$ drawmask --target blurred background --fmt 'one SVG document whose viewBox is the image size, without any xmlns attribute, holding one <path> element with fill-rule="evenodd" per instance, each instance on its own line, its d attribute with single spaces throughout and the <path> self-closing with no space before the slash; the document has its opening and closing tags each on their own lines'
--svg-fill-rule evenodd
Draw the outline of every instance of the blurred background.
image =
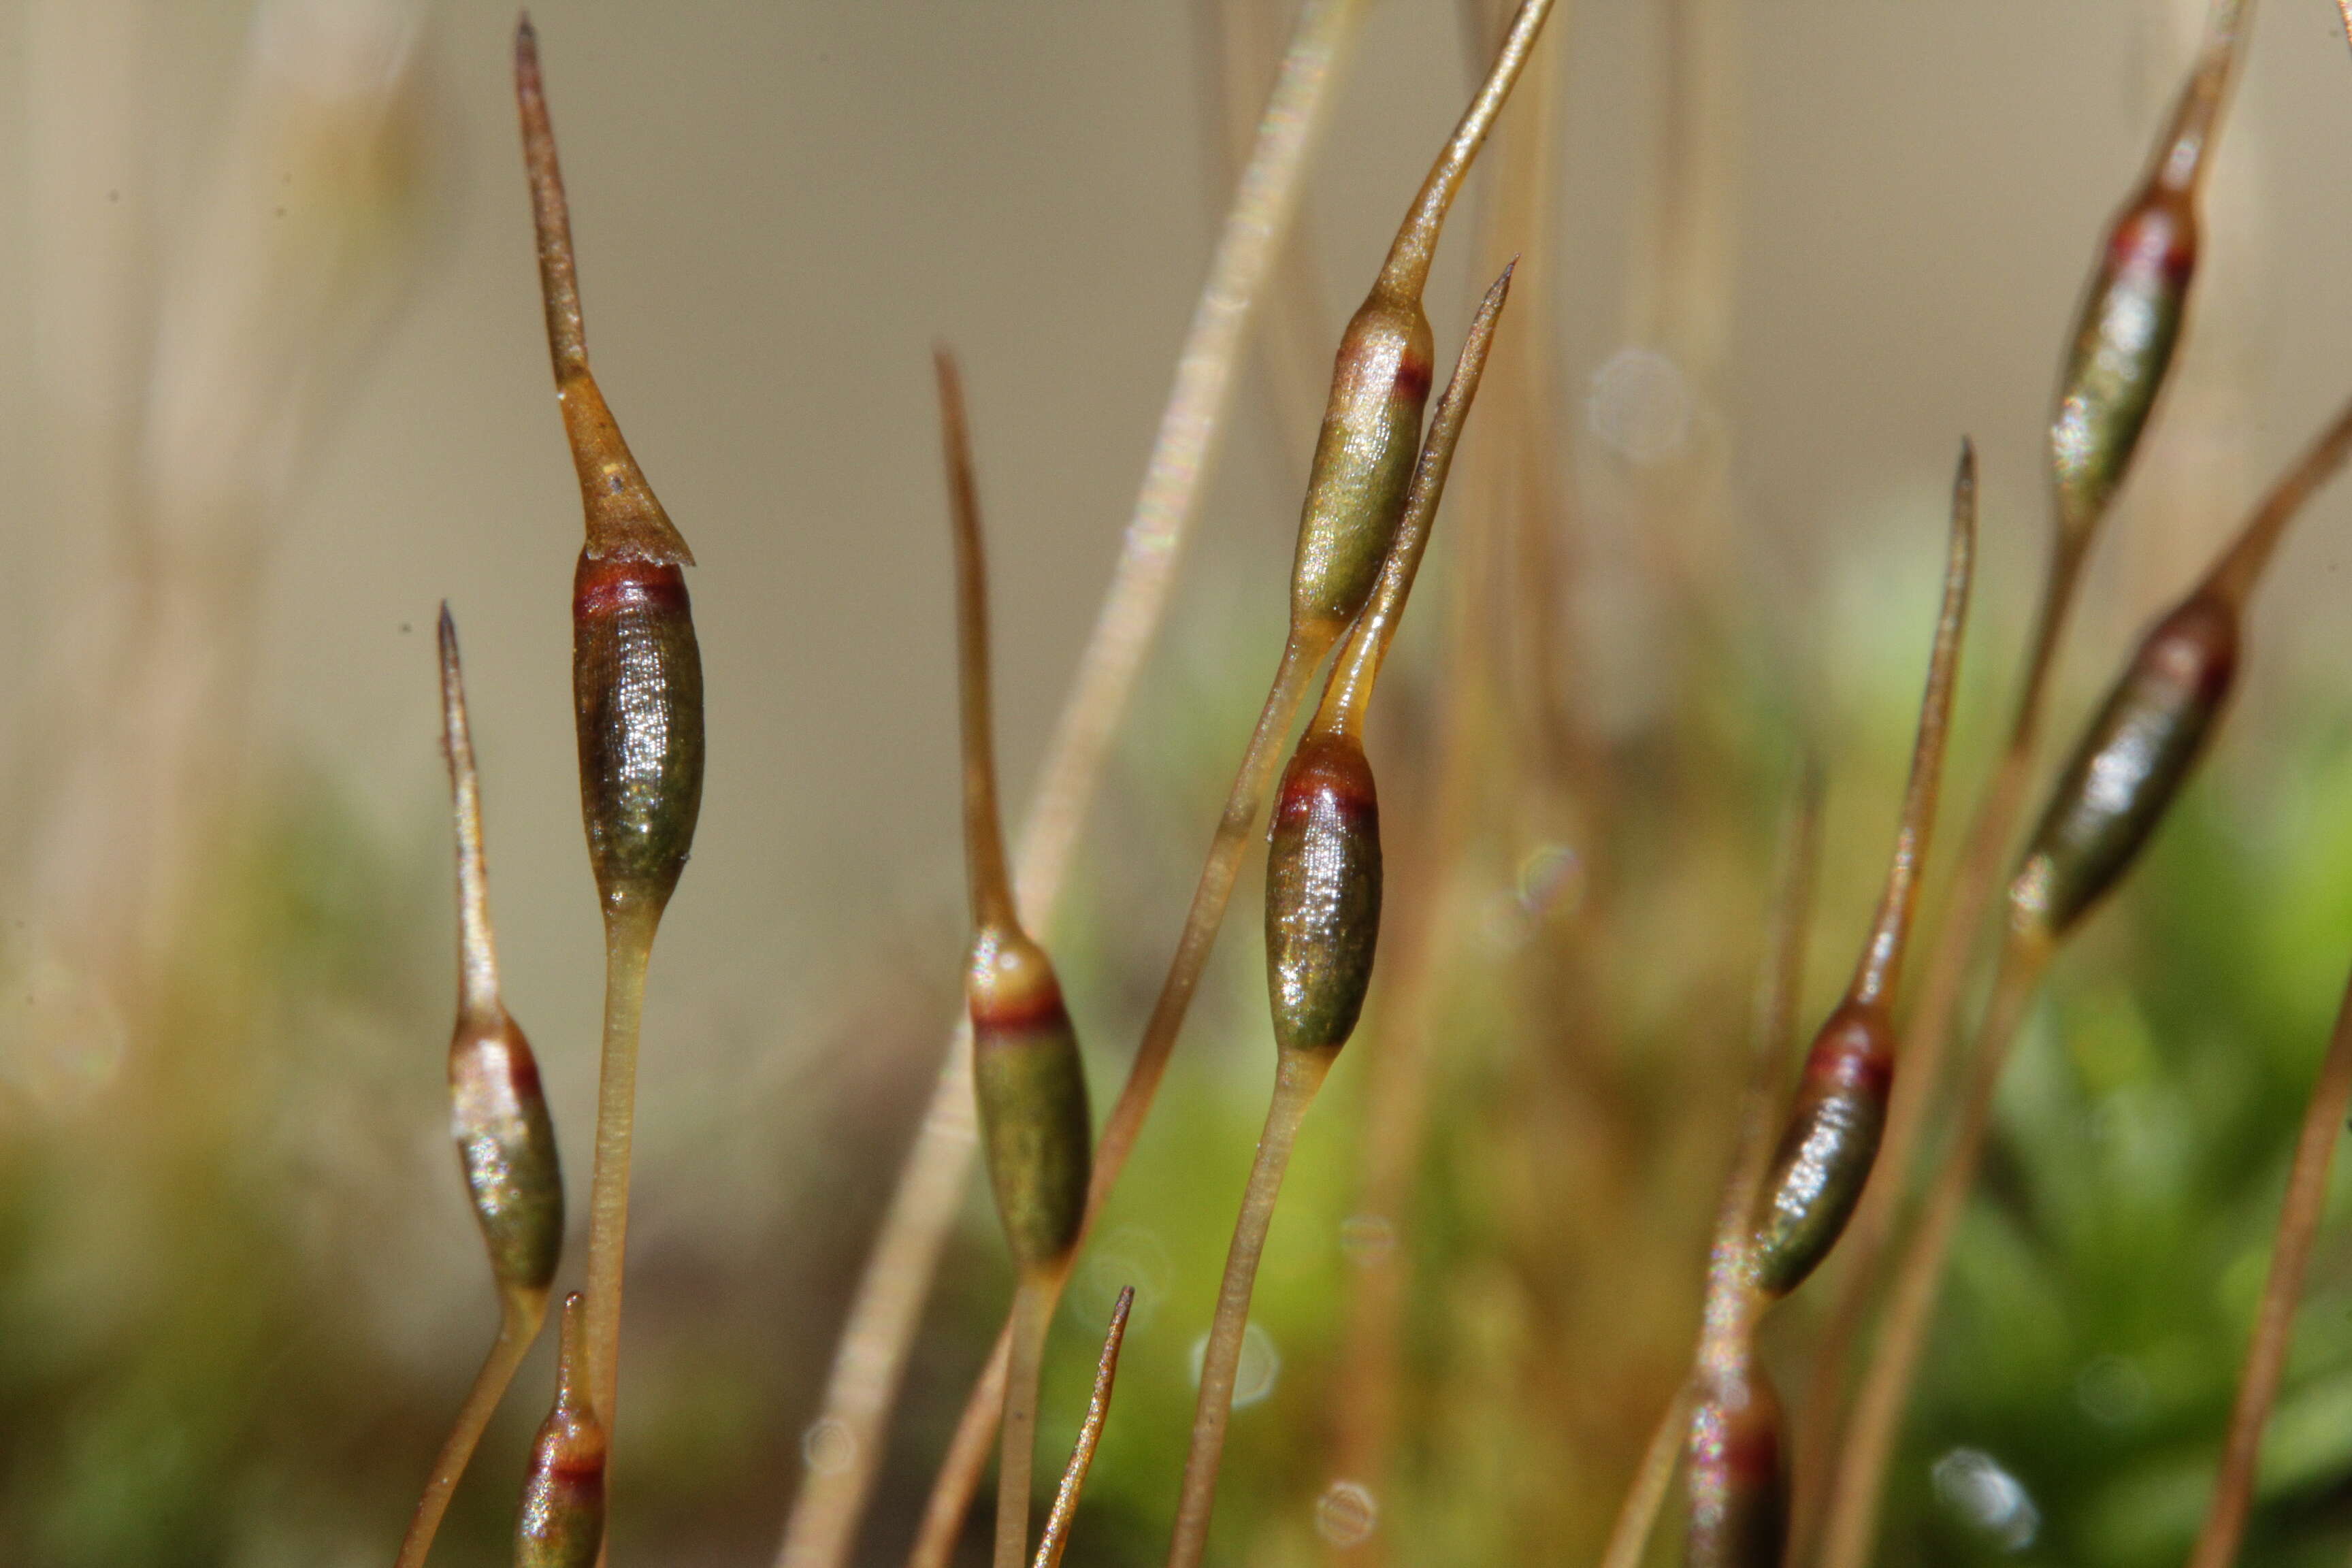
<svg viewBox="0 0 2352 1568">
<path fill-rule="evenodd" d="M 602 971 L 577 813 L 567 675 L 569 573 L 580 528 L 551 389 L 507 73 L 512 15 L 420 0 L 22 0 L 6 10 L 0 118 L 0 467 L 16 611 L 0 619 L 0 1561 L 23 1565 L 381 1563 L 496 1322 L 446 1134 L 442 1059 L 452 999 L 446 785 L 438 749 L 432 618 L 446 598 L 467 653 L 509 1004 L 537 1044 L 583 1213 Z M 1478 287 L 1514 251 L 1524 257 L 1374 740 L 1391 857 L 1381 972 L 1363 1031 L 1317 1107 L 1272 1236 L 1212 1555 L 1221 1563 L 1591 1561 L 1696 1323 L 1708 1216 L 1727 1160 L 1776 823 L 1810 746 L 1830 778 L 1804 1026 L 1843 981 L 1884 868 L 1935 604 L 1946 485 L 1962 434 L 1983 458 L 1984 574 L 1969 652 L 1944 845 L 1983 780 L 2047 536 L 2042 426 L 2067 324 L 2100 235 L 2180 79 L 2203 20 L 2197 0 L 1567 0 L 1456 215 L 1430 292 L 1449 361 Z M 751 1565 L 772 1558 L 795 1489 L 842 1458 L 813 1425 L 832 1340 L 937 1066 L 962 943 L 948 557 L 927 362 L 934 340 L 963 354 L 995 566 L 1003 760 L 1016 798 L 1036 763 L 1117 550 L 1240 153 L 1296 11 L 1289 0 L 536 6 L 600 381 L 699 565 L 711 763 L 700 836 L 654 962 L 639 1131 L 613 1559 Z M 2179 1560 L 2200 1508 L 2255 1301 L 2295 1120 L 2352 948 L 2352 495 L 2328 494 L 2300 522 L 2259 603 L 2241 700 L 2141 873 L 2068 951 L 2006 1090 L 1891 1489 L 1883 1562 L 2155 1564 Z M 1116 1092 L 1281 635 L 1284 579 L 1329 353 L 1391 231 L 1482 70 L 1503 8 L 1491 0 L 1374 0 L 1352 48 L 1175 595 L 1049 933 L 1088 1046 L 1098 1111 Z M 2334 9 L 2276 0 L 2257 19 L 2209 212 L 2192 328 L 2171 388 L 2096 558 L 2060 688 L 2063 740 L 2145 621 L 2352 389 L 2352 67 Z M 1073 1563 L 1145 1563 L 1162 1550 L 1190 1414 L 1190 1374 L 1270 1077 L 1254 866 L 1156 1113 L 1056 1336 L 1040 1466 L 1066 1449 L 1111 1295 L 1139 1293 Z M 2266 1458 L 2250 1562 L 2339 1561 L 2352 1548 L 2352 1234 L 2330 1224 Z M 1000 1311 L 1010 1271 L 984 1201 L 972 1194 L 917 1344 L 861 1562 L 895 1563 Z M 552 1374 L 545 1347 L 493 1427 L 445 1531 L 439 1561 L 502 1562 L 528 1434 Z M 1767 1350 L 1792 1397 L 1817 1347 L 1818 1290 L 1775 1321 Z"/>
</svg>

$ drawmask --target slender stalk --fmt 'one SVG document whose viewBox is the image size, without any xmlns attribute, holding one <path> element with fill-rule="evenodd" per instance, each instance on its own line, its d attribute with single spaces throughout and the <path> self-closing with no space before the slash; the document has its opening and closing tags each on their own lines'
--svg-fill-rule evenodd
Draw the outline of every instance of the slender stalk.
<svg viewBox="0 0 2352 1568">
<path fill-rule="evenodd" d="M 2007 944 L 1953 1142 L 1902 1258 L 1879 1343 L 1838 1460 L 1820 1561 L 1822 1568 L 1863 1568 L 1869 1560 L 1877 1523 L 1882 1483 L 1937 1295 L 1944 1261 L 1971 1187 L 2001 1070 L 2053 949 L 2045 937 L 2034 931 Z"/>
<path fill-rule="evenodd" d="M 1204 1551 L 1255 1279 L 1299 1124 L 1328 1074 L 1334 1053 L 1318 1050 L 1289 1050 L 1279 1056 L 1276 1085 L 1234 1232 L 1204 1356 L 1192 1435 L 1168 1562 L 1171 1568 L 1196 1568 Z"/>
<path fill-rule="evenodd" d="M 1123 1287 L 1114 1307 L 1087 1408 L 1031 1568 L 1057 1568 L 1068 1543 L 1069 1531 L 1109 1407 L 1123 1340 L 1134 1297 L 1133 1286 Z"/>
<path fill-rule="evenodd" d="M 1598 1568 L 1639 1568 L 1687 1438 L 1692 1389 L 1687 1379 L 1678 1384 L 1658 1421 L 1617 1515 Z"/>
<path fill-rule="evenodd" d="M 423 1568 L 455 1489 L 522 1360 L 536 1341 L 546 1316 L 547 1292 L 502 1291 L 500 1325 L 494 1343 L 477 1374 L 433 1468 L 396 1558 L 396 1568 Z"/>
<path fill-rule="evenodd" d="M 1365 0 L 1308 0 L 1290 43 L 1196 304 L 1117 566 L 1050 743 L 1019 847 L 1016 881 L 1022 903 L 1049 925 L 1087 805 L 1098 783 L 1110 740 L 1162 615 L 1230 403 L 1244 336 L 1288 235 L 1308 163 L 1327 118 Z M 805 1471 L 776 1557 L 777 1568 L 837 1568 L 849 1553 L 880 1460 L 883 1433 L 940 1254 L 962 1197 L 975 1149 L 969 1020 L 959 1018 L 950 1037 L 938 1083 L 905 1163 L 837 1343 L 820 1415 L 848 1437 L 849 1462 L 834 1472 Z M 1116 1166 L 1125 1150 L 1110 1141 L 1119 1123 L 1116 1110 L 1097 1164 Z"/>
<path fill-rule="evenodd" d="M 1817 764 L 1806 763 L 1783 827 L 1769 947 L 1759 972 L 1748 1078 L 1743 1094 L 1733 1160 L 1727 1174 L 1710 1250 L 1707 1297 L 1692 1357 L 1694 1372 L 1675 1386 L 1622 1502 L 1601 1561 L 1601 1568 L 1638 1568 L 1687 1436 L 1698 1370 L 1711 1336 L 1719 1331 L 1717 1299 L 1724 1268 L 1743 1265 L 1745 1221 L 1754 1208 L 1771 1145 L 1766 1140 L 1780 1095 L 1795 1030 L 1818 860 L 1822 785 Z"/>
<path fill-rule="evenodd" d="M 940 1466 L 907 1559 L 906 1568 L 949 1568 L 995 1439 L 1005 1397 L 1013 1326 L 1008 1315 L 973 1386 Z"/>
<path fill-rule="evenodd" d="M 605 919 L 606 979 L 583 1323 L 586 1394 L 608 1438 L 615 1425 L 617 1370 L 638 1051 L 645 983 L 657 916 L 635 905 Z"/>
<path fill-rule="evenodd" d="M 2352 986 L 2348 984 L 2303 1121 L 2284 1199 L 2273 1253 L 2231 1420 L 2213 1494 L 2188 1568 L 2227 1568 L 2235 1561 L 2252 1493 L 2264 1426 L 2279 1389 L 2309 1257 L 2325 1208 L 2330 1164 L 2352 1100 Z"/>
<path fill-rule="evenodd" d="M 1031 1497 L 1038 1391 L 1044 1349 L 1067 1268 L 1058 1270 L 1028 1269 L 1017 1287 L 1011 1317 L 1012 1335 L 1001 1426 L 995 1568 L 1023 1568 L 1028 1558 L 1027 1527 Z"/>
</svg>

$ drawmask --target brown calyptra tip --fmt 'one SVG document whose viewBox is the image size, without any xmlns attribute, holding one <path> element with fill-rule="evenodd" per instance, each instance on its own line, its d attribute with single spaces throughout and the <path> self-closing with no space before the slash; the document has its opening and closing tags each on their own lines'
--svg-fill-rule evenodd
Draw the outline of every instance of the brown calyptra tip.
<svg viewBox="0 0 2352 1568">
<path fill-rule="evenodd" d="M 1779 1568 L 1786 1553 L 1789 1486 L 1780 1403 L 1761 1368 L 1745 1362 L 1706 1379 L 1693 1412 L 1688 1458 L 1689 1513 L 1685 1558 L 1685 1568 Z"/>
<path fill-rule="evenodd" d="M 588 554 L 597 558 L 624 557 L 672 565 L 695 563 L 691 552 L 656 498 L 625 441 L 590 369 L 564 185 L 543 89 L 535 30 L 526 14 L 517 24 L 514 63 L 515 83 L 536 232 L 549 342 L 564 423 L 577 469 L 585 514 Z"/>
<path fill-rule="evenodd" d="M 607 1453 L 605 1434 L 586 1397 L 585 1344 L 581 1325 L 583 1298 L 575 1291 L 564 1301 L 556 1394 L 552 1409 L 534 1439 L 518 1520 L 514 1560 L 517 1568 L 590 1568 L 597 1562 L 604 1531 L 604 1479 Z"/>
</svg>

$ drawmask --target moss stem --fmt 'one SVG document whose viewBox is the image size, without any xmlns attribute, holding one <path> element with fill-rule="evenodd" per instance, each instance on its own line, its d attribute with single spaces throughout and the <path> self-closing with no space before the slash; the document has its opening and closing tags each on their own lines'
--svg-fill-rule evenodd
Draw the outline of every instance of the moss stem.
<svg viewBox="0 0 2352 1568">
<path fill-rule="evenodd" d="M 1255 1276 L 1298 1128 L 1328 1073 L 1334 1053 L 1292 1049 L 1279 1056 L 1276 1086 L 1235 1225 L 1203 1359 L 1192 1430 L 1168 1562 L 1170 1568 L 1196 1568 L 1203 1554 Z"/>
<path fill-rule="evenodd" d="M 402 1544 L 395 1568 L 423 1568 L 455 1489 L 524 1356 L 536 1341 L 546 1316 L 547 1294 L 544 1290 L 507 1289 L 501 1291 L 501 1319 L 496 1340 L 477 1374 L 433 1468 Z"/>
<path fill-rule="evenodd" d="M 619 1336 L 638 1049 L 646 974 L 658 914 L 641 903 L 628 902 L 608 911 L 606 919 L 606 989 L 593 1173 L 583 1321 L 590 1403 L 610 1442 L 614 1426 Z"/>
</svg>

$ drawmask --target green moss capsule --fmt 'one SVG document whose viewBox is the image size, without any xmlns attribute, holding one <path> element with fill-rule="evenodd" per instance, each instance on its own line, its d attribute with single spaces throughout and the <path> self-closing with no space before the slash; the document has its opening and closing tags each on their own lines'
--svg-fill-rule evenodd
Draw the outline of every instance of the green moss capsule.
<svg viewBox="0 0 2352 1568">
<path fill-rule="evenodd" d="M 488 1026 L 462 1017 L 451 1047 L 448 1068 L 453 1106 L 452 1129 L 469 1194 L 496 1278 L 503 1288 L 546 1291 L 560 1261 L 564 1226 L 563 1190 L 556 1142 L 532 1052 L 520 1028 L 502 1012 Z"/>
<path fill-rule="evenodd" d="M 1433 376 L 1433 338 L 1419 296 L 1397 298 L 1376 286 L 1344 332 L 1336 360 L 1331 399 L 1321 427 L 1302 510 L 1293 575 L 1291 613 L 1294 625 L 1335 638 L 1363 606 L 1394 537 L 1419 448 L 1422 419 Z"/>
<path fill-rule="evenodd" d="M 573 1292 L 564 1302 L 557 1387 L 553 1406 L 532 1444 L 517 1526 L 514 1562 L 517 1568 L 591 1568 L 598 1560 L 605 1522 L 606 1436 L 587 1398 L 582 1296 Z"/>
<path fill-rule="evenodd" d="M 1532 51 L 1553 0 L 1523 0 L 1485 81 L 1424 179 L 1370 292 L 1345 331 L 1336 357 L 1331 395 L 1319 435 L 1304 501 L 1293 574 L 1291 615 L 1294 637 L 1319 646 L 1339 637 L 1370 595 L 1396 533 L 1419 451 L 1422 417 L 1432 384 L 1434 347 L 1422 297 L 1446 213 Z"/>
<path fill-rule="evenodd" d="M 1268 973 L 1276 1040 L 1281 1049 L 1334 1052 L 1346 1042 L 1358 1021 L 1371 973 L 1377 941 L 1381 891 L 1381 865 L 1377 798 L 1373 777 L 1360 745 L 1351 734 L 1311 731 L 1304 738 L 1281 780 L 1270 833 L 1265 923 Z"/>
<path fill-rule="evenodd" d="M 974 939 L 966 974 L 967 998 L 973 1024 L 975 1091 L 992 1191 L 1015 1260 L 1026 1269 L 1067 1257 L 1082 1226 L 1090 1168 L 1091 1126 L 1086 1079 L 1077 1040 L 1050 963 L 1042 949 L 1017 931 L 990 927 Z"/>
<path fill-rule="evenodd" d="M 2238 611 L 2215 595 L 2199 593 L 2168 614 L 2148 632 L 2070 759 L 2011 886 L 2012 922 L 2021 929 L 2037 929 L 2053 940 L 2063 934 L 2116 883 L 2157 827 L 2203 748 L 2233 682 L 2240 644 Z"/>
<path fill-rule="evenodd" d="M 1761 1369 L 1748 1363 L 1708 1375 L 1693 1412 L 1688 1455 L 1688 1523 L 1684 1561 L 1685 1568 L 1779 1568 L 1786 1554 L 1789 1515 L 1789 1477 L 1782 1436 L 1782 1412 L 1777 1396 Z"/>
<path fill-rule="evenodd" d="M 1894 1068 L 1895 1033 L 1883 1007 L 1846 1004 L 1834 1014 L 1814 1040 L 1781 1142 L 1772 1157 L 1759 1208 L 1752 1255 L 1757 1287 L 1769 1297 L 1785 1295 L 1811 1274 L 1843 1234 L 1871 1173 L 1882 1134 Z"/>
<path fill-rule="evenodd" d="M 683 574 L 677 564 L 634 556 L 599 557 L 593 545 L 580 556 L 574 585 L 574 697 L 583 814 L 593 868 L 608 912 L 636 904 L 658 911 L 674 891 L 689 853 L 698 816 L 704 769 L 702 671 Z"/>
<path fill-rule="evenodd" d="M 2200 248 L 2198 204 L 2237 49 L 2235 8 L 2225 7 L 2224 25 L 2203 51 L 2158 142 L 2149 172 L 2105 233 L 2100 263 L 2081 307 L 2048 435 L 2059 513 L 2059 549 L 2069 560 L 2078 557 L 2120 486 L 2167 376 L 2180 334 Z"/>
</svg>

